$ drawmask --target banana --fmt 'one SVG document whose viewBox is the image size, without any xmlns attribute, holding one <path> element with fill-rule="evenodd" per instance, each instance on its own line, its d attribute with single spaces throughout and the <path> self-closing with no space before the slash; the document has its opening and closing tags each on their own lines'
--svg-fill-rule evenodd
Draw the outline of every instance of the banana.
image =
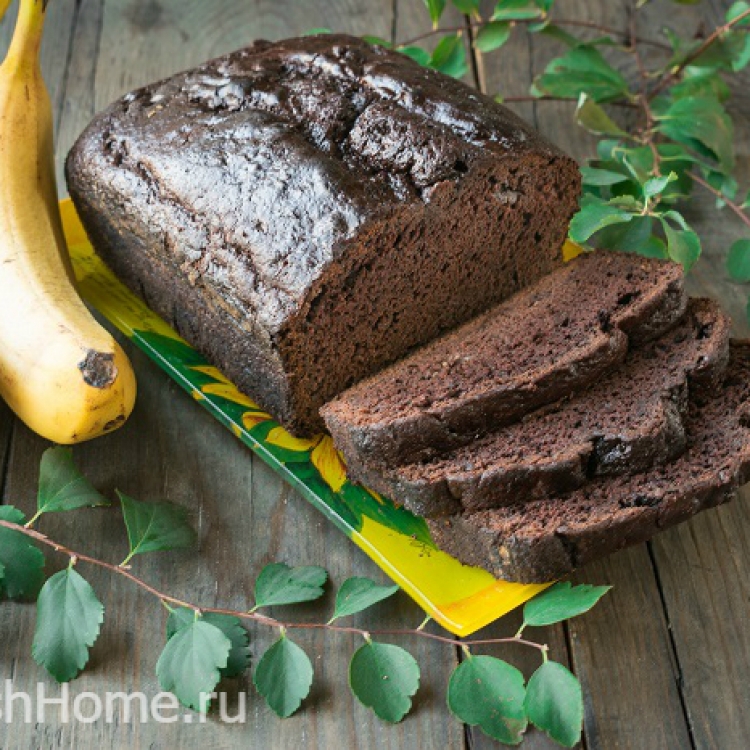
<svg viewBox="0 0 750 750">
<path fill-rule="evenodd" d="M 136 393 L 135 377 L 126 355 L 110 334 L 97 323 L 77 293 L 61 226 L 54 172 L 52 111 L 38 58 L 47 0 L 21 0 L 16 28 L 6 58 L 0 67 L 0 393 L 17 416 L 38 434 L 60 444 L 73 444 L 101 435 L 121 425 L 131 413 Z M 7 6 L 6 0 L 0 0 L 0 7 Z"/>
</svg>

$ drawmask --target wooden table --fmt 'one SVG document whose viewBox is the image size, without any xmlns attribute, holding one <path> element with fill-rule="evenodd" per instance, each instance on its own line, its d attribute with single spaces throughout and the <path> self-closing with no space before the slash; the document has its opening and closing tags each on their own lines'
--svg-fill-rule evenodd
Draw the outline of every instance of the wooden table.
<svg viewBox="0 0 750 750">
<path fill-rule="evenodd" d="M 555 659 L 567 662 L 582 681 L 586 702 L 585 743 L 588 748 L 745 748 L 750 736 L 750 504 L 742 501 L 707 513 L 653 540 L 584 569 L 577 580 L 613 584 L 615 588 L 591 614 L 544 633 Z M 324 565 L 336 583 L 355 573 L 383 580 L 377 567 L 132 347 L 128 347 L 139 378 L 139 401 L 130 422 L 117 433 L 76 448 L 75 458 L 100 489 L 111 494 L 116 487 L 140 499 L 168 498 L 190 507 L 201 539 L 198 551 L 150 555 L 136 561 L 137 572 L 156 586 L 198 603 L 247 608 L 255 574 L 269 561 Z M 42 56 L 56 114 L 59 167 L 70 145 L 94 113 L 127 90 L 238 47 L 256 37 L 283 38 L 317 26 L 404 41 L 429 27 L 421 0 L 53 0 Z M 247 724 L 238 727 L 210 720 L 205 724 L 30 724 L 0 722 L 3 748 L 264 748 L 491 748 L 499 745 L 452 719 L 445 706 L 445 685 L 458 657 L 449 647 L 415 639 L 406 645 L 422 664 L 422 683 L 413 713 L 400 725 L 384 725 L 354 700 L 346 685 L 346 664 L 355 644 L 349 636 L 311 633 L 297 637 L 313 659 L 317 681 L 302 711 L 284 722 L 275 718 L 245 676 L 238 687 L 249 692 Z M 140 690 L 151 696 L 158 692 L 154 666 L 163 643 L 164 611 L 152 598 L 124 582 L 90 569 L 86 572 L 106 607 L 106 620 L 86 672 L 70 686 L 73 697 L 83 691 Z M 735 318 L 737 335 L 748 334 L 743 312 L 747 290 L 727 282 L 723 254 L 743 228 L 728 212 L 715 213 L 710 196 L 696 196 L 688 215 L 706 241 L 705 256 L 691 277 L 692 292 L 715 296 Z M 38 461 L 46 445 L 0 406 L 0 461 L 4 502 L 29 510 L 34 504 Z M 72 546 L 115 562 L 123 558 L 126 540 L 115 508 L 46 516 L 39 528 Z M 43 681 L 49 695 L 57 693 L 55 683 L 30 659 L 34 606 L 3 603 L 0 613 L 0 664 L 17 691 Z M 540 71 L 556 48 L 518 33 L 505 55 L 487 58 L 488 92 L 525 95 L 532 73 Z M 518 104 L 518 111 L 564 148 L 582 158 L 592 144 L 573 123 L 569 104 L 547 102 Z M 654 0 L 643 12 L 642 34 L 654 37 L 665 22 L 685 31 L 702 19 L 715 26 L 730 3 L 714 1 L 694 7 Z M 627 1 L 560 0 L 560 14 L 626 28 Z M 416 626 L 423 614 L 401 594 L 356 620 L 370 627 Z M 738 123 L 750 113 L 746 74 L 734 84 L 733 108 Z M 738 174 L 748 175 L 748 126 L 737 128 Z M 529 675 L 538 658 L 515 649 L 504 655 Z M 320 604 L 302 607 L 299 617 L 319 621 L 331 606 L 330 596 Z M 515 633 L 518 617 L 513 615 L 485 630 L 487 636 Z M 251 632 L 253 654 L 260 654 L 274 634 L 256 627 Z M 525 740 L 527 749 L 553 746 L 542 734 L 532 731 Z M 0 49 L 6 47 L 11 25 L 8 18 L 0 27 Z M 56 570 L 64 561 L 50 553 L 49 567 Z M 445 25 L 463 22 L 449 13 Z"/>
</svg>

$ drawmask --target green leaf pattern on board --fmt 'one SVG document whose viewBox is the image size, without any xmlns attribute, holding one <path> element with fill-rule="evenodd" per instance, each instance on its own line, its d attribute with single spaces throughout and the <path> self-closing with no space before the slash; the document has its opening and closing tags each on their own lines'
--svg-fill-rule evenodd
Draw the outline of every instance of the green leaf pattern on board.
<svg viewBox="0 0 750 750">
<path fill-rule="evenodd" d="M 337 466 L 328 445 L 322 443 L 320 437 L 309 441 L 278 440 L 280 426 L 248 399 L 191 347 L 176 339 L 152 332 L 138 330 L 133 337 L 145 343 L 155 356 L 185 389 L 190 391 L 199 402 L 253 450 L 270 458 L 277 470 L 287 472 L 286 476 L 335 523 L 347 533 L 361 530 L 365 518 L 369 518 L 392 530 L 409 537 L 428 548 L 435 549 L 426 522 L 399 505 L 361 486 L 352 484 L 345 476 L 345 465 Z M 317 447 L 320 460 L 316 467 L 313 454 Z M 246 421 L 247 425 L 240 427 L 247 414 L 254 418 Z M 326 472 L 327 482 L 318 466 Z M 269 435 L 278 442 L 268 442 Z"/>
</svg>

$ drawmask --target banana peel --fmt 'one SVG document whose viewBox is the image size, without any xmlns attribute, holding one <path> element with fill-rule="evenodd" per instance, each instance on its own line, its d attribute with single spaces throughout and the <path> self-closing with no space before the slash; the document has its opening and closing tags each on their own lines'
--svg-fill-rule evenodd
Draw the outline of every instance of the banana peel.
<svg viewBox="0 0 750 750">
<path fill-rule="evenodd" d="M 54 171 L 52 111 L 38 58 L 47 0 L 21 0 L 16 28 L 6 58 L 0 66 L 0 291 L 0 394 L 19 418 L 38 434 L 57 443 L 72 444 L 93 438 L 119 427 L 131 413 L 136 395 L 135 376 L 126 355 L 111 335 L 94 319 L 76 290 L 64 238 L 58 204 Z M 0 16 L 8 3 L 0 0 Z"/>
</svg>

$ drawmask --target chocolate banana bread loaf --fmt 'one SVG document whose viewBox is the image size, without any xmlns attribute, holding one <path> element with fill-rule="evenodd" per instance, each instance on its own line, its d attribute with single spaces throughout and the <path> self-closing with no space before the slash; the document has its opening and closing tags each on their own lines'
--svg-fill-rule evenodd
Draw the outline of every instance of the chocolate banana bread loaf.
<svg viewBox="0 0 750 750">
<path fill-rule="evenodd" d="M 688 447 L 682 456 L 664 466 L 633 476 L 596 479 L 572 493 L 534 502 L 427 521 L 433 537 L 439 546 L 465 563 L 485 568 L 500 578 L 523 582 L 539 582 L 557 579 L 590 561 L 649 538 L 662 529 L 685 520 L 702 510 L 733 499 L 739 487 L 750 479 L 750 341 L 732 343 L 727 379 L 716 397 L 702 404 L 691 403 L 687 423 Z"/>
<path fill-rule="evenodd" d="M 507 109 L 457 81 L 419 65 L 403 55 L 346 35 L 319 35 L 273 43 L 264 41 L 126 95 L 94 119 L 68 155 L 67 178 L 71 195 L 92 242 L 117 274 L 240 387 L 297 435 L 322 429 L 319 407 L 346 388 L 549 273 L 558 264 L 569 218 L 576 209 L 580 183 L 577 165 Z"/>
<path fill-rule="evenodd" d="M 731 322 L 715 302 L 705 299 L 693 299 L 682 322 L 655 341 L 631 351 L 621 367 L 583 392 L 527 415 L 521 421 L 492 432 L 474 442 L 428 461 L 395 466 L 383 471 L 365 468 L 357 477 L 371 488 L 397 499 L 415 514 L 430 517 L 475 511 L 534 500 L 572 490 L 595 476 L 641 472 L 677 457 L 687 446 L 684 423 L 689 398 L 697 403 L 713 396 L 721 387 L 728 359 Z"/>
<path fill-rule="evenodd" d="M 366 469 L 382 472 L 395 465 L 423 460 L 468 443 L 485 432 L 513 421 L 537 407 L 557 400 L 592 383 L 625 358 L 630 340 L 637 343 L 657 337 L 677 322 L 684 313 L 686 302 L 681 265 L 628 254 L 601 251 L 583 255 L 481 316 L 350 389 L 324 407 L 322 413 L 338 448 L 345 454 L 352 476 L 362 478 Z"/>
</svg>

